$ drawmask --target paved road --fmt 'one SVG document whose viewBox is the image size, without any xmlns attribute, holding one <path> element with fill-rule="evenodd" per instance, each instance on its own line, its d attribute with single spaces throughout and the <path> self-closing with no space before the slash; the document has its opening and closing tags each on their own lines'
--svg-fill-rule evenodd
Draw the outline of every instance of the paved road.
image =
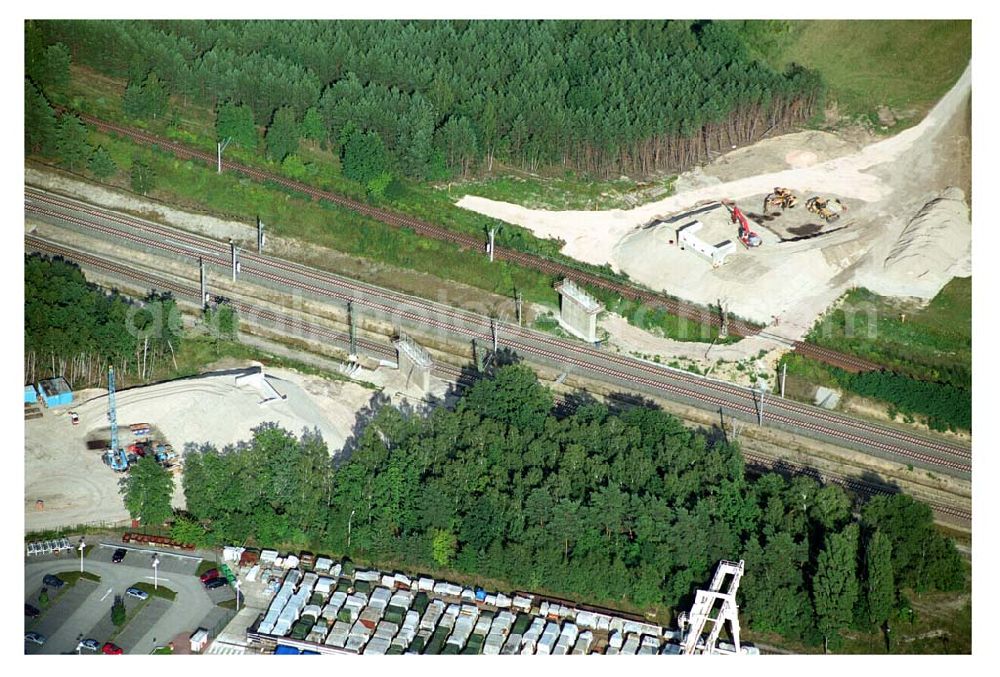
<svg viewBox="0 0 1000 677">
<path fill-rule="evenodd" d="M 96 547 L 84 561 L 85 570 L 101 576 L 101 583 L 95 584 L 82 580 L 72 589 L 74 597 L 61 596 L 56 604 L 63 604 L 63 597 L 68 598 L 64 609 L 71 612 L 68 616 L 54 613 L 55 606 L 40 620 L 37 629 L 49 638 L 43 647 L 25 644 L 30 653 L 58 654 L 74 653 L 80 637 L 92 637 L 102 643 L 108 640 L 114 626 L 110 624 L 110 610 L 115 594 L 123 594 L 126 588 L 138 582 L 153 582 L 149 553 L 133 549 L 121 564 L 111 564 L 110 557 L 117 545 Z M 152 596 L 115 641 L 127 653 L 148 654 L 154 647 L 179 633 L 196 629 L 216 604 L 207 596 L 194 572 L 199 560 L 185 560 L 172 553 L 160 553 L 160 581 L 178 594 L 173 603 Z M 28 559 L 25 565 L 25 590 L 36 597 L 45 574 L 78 569 L 79 562 L 38 559 Z M 127 598 L 126 605 L 137 604 L 138 600 Z M 69 607 L 76 604 L 75 612 Z"/>
<path fill-rule="evenodd" d="M 624 391 L 656 395 L 717 412 L 721 407 L 727 415 L 757 422 L 758 398 L 746 388 L 624 356 L 605 352 L 591 346 L 501 322 L 497 324 L 501 347 L 510 348 L 530 361 L 618 386 Z M 241 254 L 241 279 L 305 297 L 336 303 L 352 300 L 358 313 L 405 327 L 416 327 L 426 334 L 480 341 L 481 346 L 492 343 L 491 321 L 486 317 L 348 279 L 272 257 L 245 252 Z M 917 433 L 905 427 L 874 423 L 777 397 L 766 397 L 764 423 L 899 462 L 965 479 L 971 477 L 971 450 L 965 445 L 933 435 Z M 229 244 L 26 188 L 24 209 L 34 218 L 119 242 L 163 256 L 171 256 L 191 264 L 192 277 L 197 277 L 197 260 L 201 257 L 209 268 L 228 273 L 230 266 Z M 25 242 L 29 249 L 38 242 L 29 236 Z"/>
</svg>

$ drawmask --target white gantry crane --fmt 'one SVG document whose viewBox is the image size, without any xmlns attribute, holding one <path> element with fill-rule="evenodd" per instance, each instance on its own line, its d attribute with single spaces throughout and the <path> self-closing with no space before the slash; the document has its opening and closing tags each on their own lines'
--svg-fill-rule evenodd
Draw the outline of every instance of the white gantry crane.
<svg viewBox="0 0 1000 677">
<path fill-rule="evenodd" d="M 744 569 L 744 561 L 734 562 L 723 560 L 717 566 L 709 590 L 697 590 L 695 601 L 690 611 L 680 614 L 678 622 L 682 632 L 686 631 L 681 648 L 681 654 L 737 654 L 741 653 L 740 642 L 740 632 L 736 594 Z M 728 620 L 730 627 L 730 631 L 733 642 L 733 649 L 718 646 L 717 641 L 722 628 Z M 706 624 L 712 624 L 708 636 L 703 638 Z M 727 588 L 723 591 L 723 586 L 731 575 Z"/>
</svg>

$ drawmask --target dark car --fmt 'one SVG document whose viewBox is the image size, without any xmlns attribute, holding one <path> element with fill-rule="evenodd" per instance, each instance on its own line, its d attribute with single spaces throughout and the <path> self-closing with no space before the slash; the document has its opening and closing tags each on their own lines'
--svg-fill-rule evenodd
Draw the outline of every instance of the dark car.
<svg viewBox="0 0 1000 677">
<path fill-rule="evenodd" d="M 204 587 L 207 589 L 215 589 L 227 585 L 226 578 L 214 578 L 209 580 L 204 583 Z"/>
<path fill-rule="evenodd" d="M 99 651 L 101 647 L 100 643 L 96 639 L 88 638 L 79 642 L 77 649 L 85 649 L 91 651 Z"/>
<path fill-rule="evenodd" d="M 40 614 L 40 610 L 32 605 L 25 602 L 25 616 L 32 618 L 37 618 Z"/>
<path fill-rule="evenodd" d="M 208 582 L 208 581 L 219 577 L 220 573 L 218 569 L 212 568 L 204 573 L 200 576 L 200 580 L 204 583 Z"/>
<path fill-rule="evenodd" d="M 101 647 L 102 653 L 109 655 L 122 655 L 124 652 L 122 648 L 112 643 L 108 642 Z"/>
<path fill-rule="evenodd" d="M 126 555 L 127 554 L 127 550 L 123 548 L 119 548 L 113 553 L 112 560 L 113 563 L 121 563 Z"/>
<path fill-rule="evenodd" d="M 44 575 L 43 582 L 44 585 L 52 588 L 57 589 L 61 588 L 65 583 L 63 580 L 52 574 Z"/>
</svg>

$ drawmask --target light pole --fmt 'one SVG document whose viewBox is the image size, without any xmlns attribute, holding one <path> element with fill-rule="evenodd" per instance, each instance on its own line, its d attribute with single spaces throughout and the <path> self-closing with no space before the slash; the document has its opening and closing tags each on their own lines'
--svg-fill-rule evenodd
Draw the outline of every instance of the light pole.
<svg viewBox="0 0 1000 677">
<path fill-rule="evenodd" d="M 221 141 L 217 141 L 217 173 L 221 173 L 222 169 L 222 153 L 232 140 L 231 137 Z"/>
<path fill-rule="evenodd" d="M 84 554 L 85 542 L 83 537 L 81 537 L 79 542 L 78 549 L 80 553 L 80 573 L 83 574 L 83 558 Z"/>
<path fill-rule="evenodd" d="M 348 540 L 347 544 L 348 548 L 350 547 L 351 537 L 351 522 L 355 513 L 353 508 L 349 517 L 348 528 Z"/>
<path fill-rule="evenodd" d="M 237 613 L 239 612 L 240 596 L 240 581 L 237 575 L 235 582 L 236 594 L 236 609 Z"/>
<path fill-rule="evenodd" d="M 158 572 L 159 558 L 157 554 L 152 555 L 152 565 L 154 572 L 154 590 L 158 589 Z"/>
</svg>

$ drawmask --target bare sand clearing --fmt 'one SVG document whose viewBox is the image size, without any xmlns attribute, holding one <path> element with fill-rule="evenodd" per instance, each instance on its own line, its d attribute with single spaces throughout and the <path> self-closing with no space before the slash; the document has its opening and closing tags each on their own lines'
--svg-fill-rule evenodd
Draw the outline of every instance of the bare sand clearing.
<svg viewBox="0 0 1000 677">
<path fill-rule="evenodd" d="M 919 125 L 859 149 L 829 133 L 810 131 L 777 137 L 734 152 L 679 177 L 676 195 L 629 210 L 552 212 L 532 209 L 465 195 L 457 205 L 531 229 L 536 235 L 564 240 L 563 253 L 596 265 L 608 264 L 644 284 L 699 303 L 712 304 L 722 300 L 738 315 L 771 325 L 769 331 L 790 338 L 799 338 L 809 329 L 816 317 L 850 286 L 888 274 L 892 282 L 879 288 L 894 294 L 923 296 L 945 284 L 949 276 L 967 271 L 965 248 L 917 245 L 954 238 L 960 243 L 968 239 L 969 223 L 961 219 L 960 202 L 949 192 L 950 211 L 939 208 L 922 219 L 910 220 L 938 192 L 935 149 L 953 117 L 962 114 L 971 92 L 971 72 L 969 68 Z M 694 254 L 667 246 L 655 229 L 641 229 L 655 218 L 682 212 L 703 203 L 725 199 L 737 200 L 747 212 L 759 210 L 759 200 L 775 186 L 789 186 L 801 199 L 817 194 L 841 197 L 851 208 L 839 221 L 848 228 L 811 240 L 784 242 L 750 251 L 740 250 L 716 270 Z M 933 239 L 917 234 L 934 231 Z"/>
<path fill-rule="evenodd" d="M 122 444 L 132 442 L 127 424 L 142 422 L 154 425 L 179 453 L 187 443 L 208 443 L 220 448 L 250 438 L 253 427 L 272 421 L 298 435 L 307 430 L 318 429 L 333 454 L 339 451 L 353 432 L 358 412 L 368 403 L 374 392 L 356 383 L 330 380 L 286 370 L 266 368 L 266 379 L 285 399 L 264 403 L 264 393 L 251 385 L 236 385 L 236 375 L 246 372 L 242 369 L 119 391 L 117 399 Z M 100 449 L 87 449 L 87 440 L 108 438 L 107 391 L 93 389 L 77 393 L 77 404 L 45 412 L 42 418 L 25 422 L 25 526 L 28 531 L 100 521 L 117 521 L 129 518 L 117 489 L 120 476 L 103 464 Z M 184 498 L 178 474 L 173 502 L 176 507 L 184 507 Z M 74 410 L 80 415 L 80 425 L 72 426 L 65 412 Z M 44 504 L 44 510 L 35 509 L 39 498 Z"/>
</svg>

